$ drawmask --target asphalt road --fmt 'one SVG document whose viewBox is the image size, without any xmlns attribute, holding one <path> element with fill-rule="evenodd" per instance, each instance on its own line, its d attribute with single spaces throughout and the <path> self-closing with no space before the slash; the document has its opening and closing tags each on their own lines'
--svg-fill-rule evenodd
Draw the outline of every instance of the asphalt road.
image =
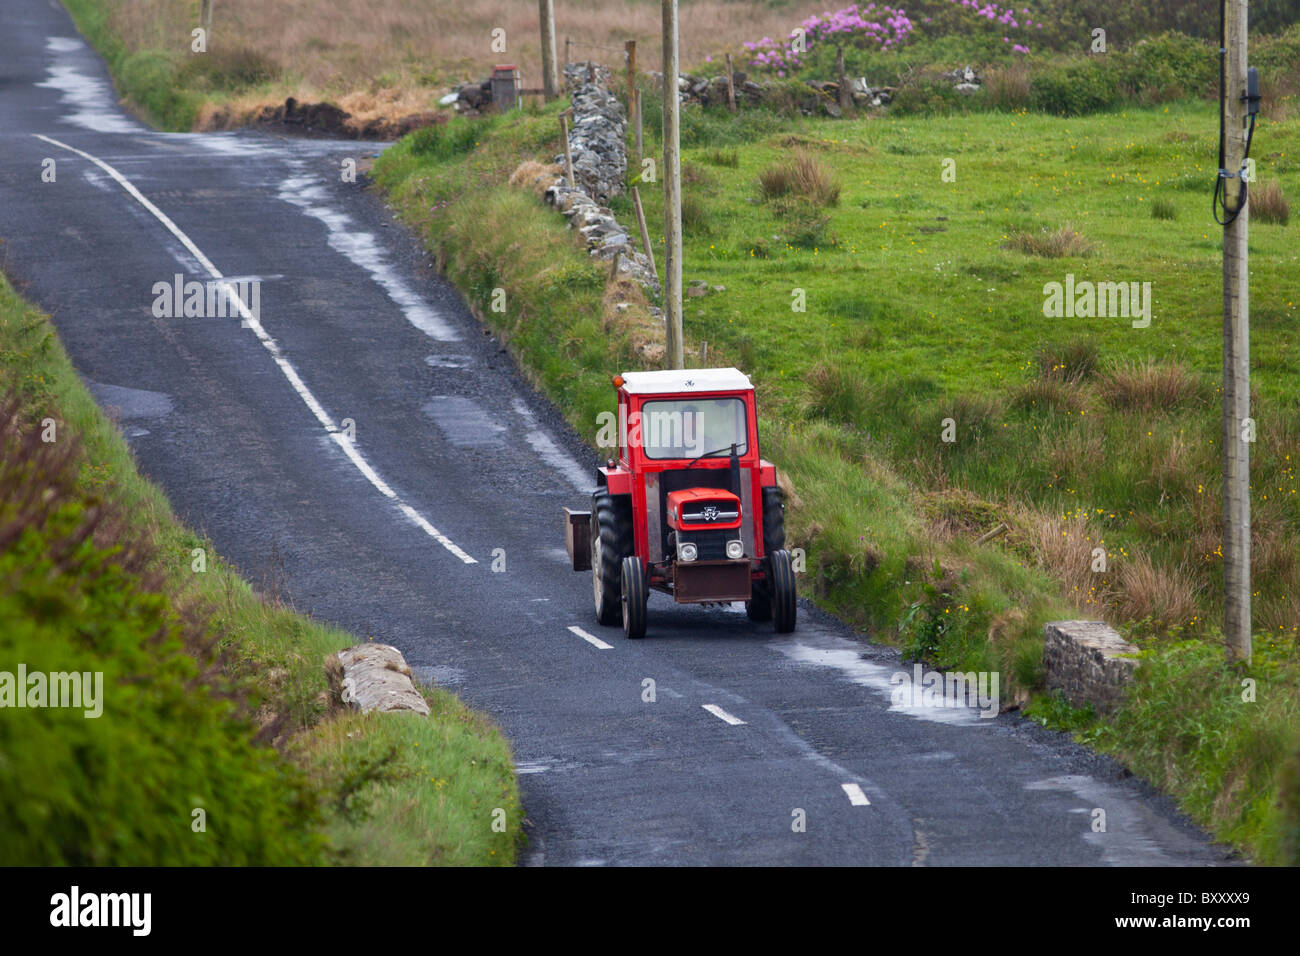
<svg viewBox="0 0 1300 956">
<path fill-rule="evenodd" d="M 494 716 L 514 743 L 529 825 L 525 864 L 1200 865 L 1227 862 L 1226 853 L 1115 764 L 1013 715 L 985 720 L 969 709 L 900 708 L 888 696 L 898 657 L 805 605 L 797 633 L 779 638 L 736 611 L 680 609 L 653 594 L 648 639 L 635 643 L 593 622 L 590 576 L 567 570 L 560 508 L 584 503 L 594 459 L 530 387 L 376 195 L 340 177 L 341 161 L 374 154 L 375 146 L 240 134 L 184 135 L 152 132 L 119 109 L 104 67 L 53 0 L 7 0 L 0 53 L 0 265 L 23 292 L 51 314 L 79 372 L 117 413 L 143 471 L 165 488 L 179 513 L 257 582 L 282 570 L 284 591 L 300 610 L 400 648 L 416 670 Z M 261 279 L 259 320 L 154 317 L 155 285 L 176 275 L 206 281 L 214 274 Z M 1106 813 L 1106 832 L 1091 829 L 1096 807 Z M 655 681 L 656 702 L 642 700 L 645 679 Z M 504 549 L 505 571 L 492 571 L 494 549 Z M 46 159 L 54 160 L 55 182 L 41 181 Z M 355 444 L 342 435 L 346 418 L 355 422 Z M 597 648 L 571 626 L 609 645 Z"/>
</svg>

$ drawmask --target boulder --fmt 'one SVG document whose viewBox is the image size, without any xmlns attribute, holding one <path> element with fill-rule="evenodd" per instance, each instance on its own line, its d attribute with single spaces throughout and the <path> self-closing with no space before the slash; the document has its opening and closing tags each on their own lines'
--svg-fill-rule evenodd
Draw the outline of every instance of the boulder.
<svg viewBox="0 0 1300 956">
<path fill-rule="evenodd" d="M 412 682 L 411 671 L 400 651 L 389 645 L 370 643 L 346 649 L 328 659 L 326 668 L 335 697 L 344 704 L 364 713 L 374 711 L 410 711 L 427 716 L 430 712 L 427 702 Z"/>
</svg>

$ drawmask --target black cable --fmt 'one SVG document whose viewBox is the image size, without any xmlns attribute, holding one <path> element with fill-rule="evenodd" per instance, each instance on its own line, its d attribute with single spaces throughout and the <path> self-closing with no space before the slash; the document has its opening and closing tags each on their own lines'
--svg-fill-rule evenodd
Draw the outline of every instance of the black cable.
<svg viewBox="0 0 1300 956">
<path fill-rule="evenodd" d="M 1245 176 L 1246 162 L 1249 157 L 1255 124 L 1255 112 L 1249 114 L 1250 121 L 1241 168 L 1233 174 L 1224 168 L 1226 147 L 1225 102 L 1227 84 L 1226 51 L 1226 0 L 1220 0 L 1219 8 L 1220 16 L 1220 92 L 1219 96 L 1220 114 L 1220 130 L 1218 160 L 1219 167 L 1212 199 L 1212 216 L 1217 224 L 1225 227 L 1234 221 L 1248 202 L 1248 186 Z M 1229 212 L 1226 205 L 1225 180 L 1231 177 L 1240 178 L 1239 200 L 1236 210 Z M 1224 219 L 1219 218 L 1220 205 L 1224 211 Z"/>
</svg>

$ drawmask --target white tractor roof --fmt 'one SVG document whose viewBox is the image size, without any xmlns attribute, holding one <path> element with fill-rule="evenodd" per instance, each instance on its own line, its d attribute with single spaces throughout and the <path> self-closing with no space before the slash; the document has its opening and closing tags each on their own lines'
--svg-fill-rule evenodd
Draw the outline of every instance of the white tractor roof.
<svg viewBox="0 0 1300 956">
<path fill-rule="evenodd" d="M 747 390 L 752 389 L 752 384 L 745 374 L 734 368 L 697 369 L 627 372 L 623 373 L 624 389 L 630 394 L 650 394 Z"/>
</svg>

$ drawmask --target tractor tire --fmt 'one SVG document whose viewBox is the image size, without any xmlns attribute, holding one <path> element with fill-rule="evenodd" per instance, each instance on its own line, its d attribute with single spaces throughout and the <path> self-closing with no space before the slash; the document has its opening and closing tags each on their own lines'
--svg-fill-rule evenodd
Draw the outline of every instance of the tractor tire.
<svg viewBox="0 0 1300 956">
<path fill-rule="evenodd" d="M 624 557 L 631 554 L 634 548 L 630 501 L 624 496 L 610 495 L 606 488 L 598 488 L 593 495 L 591 530 L 591 559 L 595 610 L 598 623 L 607 626 L 618 625 L 621 621 L 622 562 Z"/>
<path fill-rule="evenodd" d="M 646 634 L 648 593 L 643 565 L 637 556 L 631 555 L 623 559 L 621 569 L 621 606 L 622 620 L 625 636 L 630 639 L 642 639 Z"/>
<path fill-rule="evenodd" d="M 784 510 L 783 493 L 779 487 L 773 486 L 762 488 L 762 528 L 765 556 L 785 548 Z"/>
<path fill-rule="evenodd" d="M 766 588 L 768 584 L 762 586 L 755 585 L 751 599 L 745 602 L 746 614 L 751 621 L 762 623 L 772 620 L 772 608 L 769 594 Z M 770 583 L 771 576 L 769 571 L 767 578 Z M 770 562 L 764 563 L 770 566 Z"/>
<path fill-rule="evenodd" d="M 780 633 L 789 633 L 795 631 L 797 611 L 797 599 L 795 577 L 789 552 L 782 549 L 769 554 L 772 616 L 775 632 Z"/>
</svg>

